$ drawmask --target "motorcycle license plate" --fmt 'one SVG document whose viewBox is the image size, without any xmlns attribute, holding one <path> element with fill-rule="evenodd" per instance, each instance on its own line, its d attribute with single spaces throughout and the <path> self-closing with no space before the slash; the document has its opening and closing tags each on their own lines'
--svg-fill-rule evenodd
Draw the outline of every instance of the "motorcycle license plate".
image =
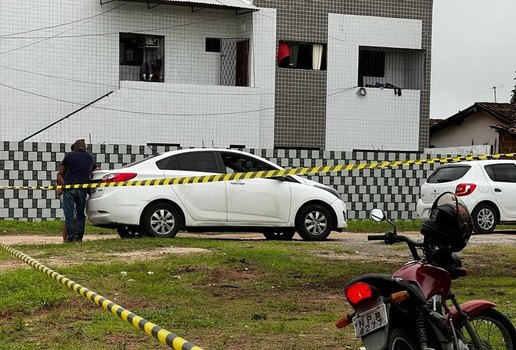
<svg viewBox="0 0 516 350">
<path fill-rule="evenodd" d="M 353 319 L 353 323 L 355 331 L 357 337 L 361 337 L 378 329 L 387 325 L 388 321 L 386 308 L 385 304 L 381 304 L 377 306 L 360 314 L 356 315 Z"/>
</svg>

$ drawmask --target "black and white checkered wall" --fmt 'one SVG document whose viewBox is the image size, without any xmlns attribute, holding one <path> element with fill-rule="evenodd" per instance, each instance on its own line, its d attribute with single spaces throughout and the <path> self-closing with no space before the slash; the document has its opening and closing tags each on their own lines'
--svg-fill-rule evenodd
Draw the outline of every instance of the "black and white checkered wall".
<svg viewBox="0 0 516 350">
<path fill-rule="evenodd" d="M 388 212 L 388 216 L 393 219 L 416 219 L 416 204 L 418 199 L 420 186 L 433 169 L 434 165 L 427 164 L 416 166 L 382 169 L 368 169 L 346 172 L 315 175 L 308 178 L 333 187 L 340 193 L 347 205 L 349 219 L 365 219 L 369 217 L 369 211 L 374 208 L 380 208 Z M 70 148 L 70 144 L 54 143 L 36 143 L 0 142 L 0 186 L 42 186 L 55 184 L 58 167 L 65 154 Z M 249 149 L 245 150 L 274 162 L 286 168 L 358 163 L 376 161 L 388 161 L 435 158 L 419 153 L 368 151 L 339 152 L 335 151 L 266 149 Z M 24 190 L 0 189 L 0 219 L 12 219 L 33 221 L 50 220 L 63 217 L 59 199 L 53 190 Z M 103 169 L 114 169 L 151 155 L 153 151 L 150 147 L 139 145 L 102 145 L 89 145 L 89 150 Z M 166 146 L 156 146 L 154 151 L 161 152 L 177 148 Z"/>
</svg>

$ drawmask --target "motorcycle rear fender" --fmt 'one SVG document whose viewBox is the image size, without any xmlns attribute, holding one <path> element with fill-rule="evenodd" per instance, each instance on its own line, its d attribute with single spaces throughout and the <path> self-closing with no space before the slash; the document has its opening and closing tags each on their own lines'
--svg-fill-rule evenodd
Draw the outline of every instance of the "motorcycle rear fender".
<svg viewBox="0 0 516 350">
<path fill-rule="evenodd" d="M 362 337 L 362 341 L 366 350 L 384 350 L 387 345 L 388 337 L 389 325 L 386 326 L 366 335 Z"/>
<path fill-rule="evenodd" d="M 471 318 L 475 317 L 481 313 L 486 310 L 495 308 L 496 304 L 492 302 L 484 300 L 472 300 L 464 303 L 460 305 L 461 309 Z M 448 317 L 452 316 L 453 323 L 455 328 L 459 328 L 462 326 L 460 318 L 457 316 L 458 312 L 455 308 L 451 308 Z"/>
<path fill-rule="evenodd" d="M 383 350 L 387 347 L 389 327 L 391 325 L 388 323 L 387 325 L 363 336 L 361 339 L 364 345 L 365 349 L 370 350 Z M 384 303 L 383 298 L 380 297 L 366 307 L 360 307 L 355 310 L 357 314 L 364 312 L 380 304 Z M 388 318 L 390 321 L 390 306 L 386 304 Z"/>
<path fill-rule="evenodd" d="M 395 278 L 389 275 L 375 274 L 367 274 L 353 279 L 347 283 L 346 288 L 356 282 L 364 282 L 372 286 L 376 287 L 381 294 L 385 297 L 389 297 L 392 293 L 404 290 L 408 291 L 411 296 L 417 298 L 422 305 L 427 302 L 419 287 L 404 280 Z"/>
</svg>

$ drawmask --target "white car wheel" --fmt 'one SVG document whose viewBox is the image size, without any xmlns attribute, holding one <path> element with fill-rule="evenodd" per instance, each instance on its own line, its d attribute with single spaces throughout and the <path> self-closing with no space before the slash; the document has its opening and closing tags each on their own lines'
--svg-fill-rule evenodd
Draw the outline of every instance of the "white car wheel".
<svg viewBox="0 0 516 350">
<path fill-rule="evenodd" d="M 142 226 L 147 235 L 154 237 L 161 237 L 174 238 L 182 225 L 182 218 L 181 216 L 175 207 L 167 203 L 156 203 L 146 209 L 142 217 Z"/>
<path fill-rule="evenodd" d="M 324 206 L 316 204 L 312 204 L 301 209 L 296 220 L 296 230 L 301 237 L 305 240 L 314 241 L 321 241 L 326 239 L 331 232 L 333 225 L 331 214 Z"/>
<path fill-rule="evenodd" d="M 491 233 L 495 229 L 497 221 L 497 215 L 495 211 L 492 206 L 485 204 L 481 204 L 475 208 L 473 212 L 473 220 L 475 232 L 482 234 Z"/>
</svg>

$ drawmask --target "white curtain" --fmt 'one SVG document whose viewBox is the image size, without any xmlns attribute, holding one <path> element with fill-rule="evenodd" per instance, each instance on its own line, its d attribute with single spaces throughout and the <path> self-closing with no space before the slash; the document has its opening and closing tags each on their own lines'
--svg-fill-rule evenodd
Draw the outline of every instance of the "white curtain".
<svg viewBox="0 0 516 350">
<path fill-rule="evenodd" d="M 323 48 L 323 44 L 313 44 L 312 47 L 312 68 L 315 70 L 320 70 L 322 61 Z"/>
</svg>

